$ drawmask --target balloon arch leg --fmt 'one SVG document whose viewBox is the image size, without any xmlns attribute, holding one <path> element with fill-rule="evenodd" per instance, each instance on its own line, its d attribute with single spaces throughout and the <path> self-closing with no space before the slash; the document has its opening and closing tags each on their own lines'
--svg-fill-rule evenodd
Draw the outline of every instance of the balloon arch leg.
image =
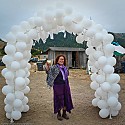
<svg viewBox="0 0 125 125">
<path fill-rule="evenodd" d="M 120 80 L 120 76 L 114 73 L 114 67 L 113 67 L 116 63 L 116 59 L 113 57 L 114 47 L 111 43 L 114 37 L 105 30 L 102 25 L 96 23 L 92 20 L 87 19 L 80 14 L 74 14 L 71 7 L 60 7 L 56 6 L 55 9 L 47 10 L 38 12 L 35 16 L 30 18 L 26 21 L 24 21 L 17 25 L 12 26 L 11 30 L 6 36 L 7 46 L 6 44 L 5 51 L 6 55 L 2 59 L 6 66 L 2 71 L 2 75 L 4 76 L 6 81 L 6 85 L 2 89 L 3 94 L 7 97 L 4 99 L 6 116 L 11 122 L 15 122 L 12 120 L 19 120 L 22 116 L 21 112 L 27 112 L 29 109 L 28 103 L 28 99 L 25 95 L 30 91 L 29 85 L 30 81 L 28 77 L 30 76 L 29 70 L 31 66 L 28 62 L 31 57 L 31 49 L 33 45 L 33 39 L 37 41 L 40 37 L 45 43 L 49 35 L 52 40 L 53 38 L 53 34 L 58 34 L 58 32 L 63 32 L 67 31 L 70 33 L 77 34 L 76 41 L 81 44 L 83 41 L 87 41 L 87 46 L 86 53 L 89 59 L 89 66 L 91 66 L 91 71 L 92 73 L 90 77 L 92 81 L 90 87 L 95 91 L 94 98 L 91 105 L 100 107 L 99 116 L 106 119 L 109 115 L 110 120 L 114 116 L 118 115 L 119 111 L 121 108 L 121 104 L 118 100 L 119 95 L 117 94 L 120 90 L 120 86 L 118 83 Z"/>
</svg>

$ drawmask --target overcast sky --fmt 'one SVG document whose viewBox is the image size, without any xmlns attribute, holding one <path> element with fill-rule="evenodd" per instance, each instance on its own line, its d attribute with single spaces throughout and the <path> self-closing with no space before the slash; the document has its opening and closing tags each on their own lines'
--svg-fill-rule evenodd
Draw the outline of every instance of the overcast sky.
<svg viewBox="0 0 125 125">
<path fill-rule="evenodd" d="M 65 5 L 65 4 L 70 6 L 72 7 L 74 12 L 79 12 L 83 14 L 83 16 L 85 16 L 89 18 L 91 17 L 96 23 L 102 24 L 107 31 L 109 31 L 119 33 L 125 33 L 125 0 L 60 0 L 64 2 L 64 7 Z M 55 4 L 57 0 L 0 0 L 0 38 L 5 38 L 5 36 L 10 30 L 13 25 L 17 25 L 20 24 L 21 21 L 25 21 L 26 20 L 34 15 L 34 13 L 43 8 L 46 8 L 47 6 L 51 6 Z"/>
</svg>

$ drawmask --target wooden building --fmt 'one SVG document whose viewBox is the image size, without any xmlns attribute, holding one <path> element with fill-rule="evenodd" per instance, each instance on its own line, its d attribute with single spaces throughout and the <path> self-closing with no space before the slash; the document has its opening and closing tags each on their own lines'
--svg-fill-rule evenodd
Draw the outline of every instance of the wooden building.
<svg viewBox="0 0 125 125">
<path fill-rule="evenodd" d="M 66 56 L 67 60 L 67 67 L 72 68 L 85 68 L 86 66 L 87 59 L 87 55 L 85 53 L 85 49 L 81 48 L 77 48 L 63 47 L 48 47 L 50 48 L 46 51 L 48 54 L 48 59 L 53 61 L 53 63 L 55 59 L 58 55 L 62 54 Z"/>
</svg>

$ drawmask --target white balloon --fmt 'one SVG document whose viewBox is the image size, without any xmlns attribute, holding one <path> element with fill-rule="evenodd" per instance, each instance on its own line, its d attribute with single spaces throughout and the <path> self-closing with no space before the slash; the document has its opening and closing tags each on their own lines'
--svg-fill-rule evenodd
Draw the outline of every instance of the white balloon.
<svg viewBox="0 0 125 125">
<path fill-rule="evenodd" d="M 119 101 L 118 104 L 116 107 L 112 107 L 110 108 L 117 111 L 121 110 L 122 105 L 121 104 Z"/>
<path fill-rule="evenodd" d="M 103 75 L 97 75 L 96 80 L 96 82 L 102 84 L 100 83 L 104 83 L 105 79 L 105 76 Z"/>
<path fill-rule="evenodd" d="M 110 107 L 114 107 L 118 105 L 118 99 L 115 97 L 109 97 L 107 101 L 107 102 Z"/>
<path fill-rule="evenodd" d="M 103 30 L 103 26 L 101 24 L 97 24 L 96 23 L 95 28 L 97 32 L 101 32 Z"/>
<path fill-rule="evenodd" d="M 26 85 L 29 85 L 30 81 L 29 78 L 26 77 L 25 79 L 26 83 Z"/>
<path fill-rule="evenodd" d="M 115 50 L 114 46 L 112 44 L 109 44 L 105 45 L 103 49 L 104 49 L 105 54 L 108 56 L 112 54 Z"/>
<path fill-rule="evenodd" d="M 4 102 L 6 104 L 8 104 L 6 99 L 5 97 Z"/>
<path fill-rule="evenodd" d="M 108 93 L 108 97 L 116 97 L 118 100 L 119 96 L 118 93 L 114 93 L 110 91 Z"/>
<path fill-rule="evenodd" d="M 97 73 L 98 71 L 98 70 L 95 66 L 91 66 L 91 72 L 93 73 Z"/>
<path fill-rule="evenodd" d="M 107 60 L 107 64 L 113 66 L 116 64 L 116 59 L 113 57 L 108 57 Z"/>
<path fill-rule="evenodd" d="M 91 41 L 87 41 L 87 46 L 89 47 L 93 46 L 91 44 Z M 86 41 L 86 37 L 87 36 L 83 35 L 84 37 L 85 42 Z"/>
<path fill-rule="evenodd" d="M 118 74 L 114 73 L 115 74 L 110 74 L 106 76 L 106 81 L 108 81 L 110 83 L 118 83 L 120 80 L 120 76 Z"/>
<path fill-rule="evenodd" d="M 18 32 L 16 36 L 17 41 L 26 41 L 27 39 L 27 35 L 22 32 Z"/>
<path fill-rule="evenodd" d="M 95 61 L 93 57 L 94 56 L 89 56 L 89 60 L 87 61 L 89 61 L 88 65 L 91 66 L 94 66 L 93 64 Z M 90 70 L 91 70 L 91 68 L 90 66 Z"/>
<path fill-rule="evenodd" d="M 13 55 L 16 51 L 16 49 L 14 45 L 8 44 L 7 45 L 4 50 L 7 55 Z"/>
<path fill-rule="evenodd" d="M 96 33 L 95 36 L 95 41 L 100 42 L 100 45 L 103 40 L 103 34 L 101 33 Z"/>
<path fill-rule="evenodd" d="M 25 95 L 24 98 L 22 101 L 22 102 L 24 105 L 28 103 L 29 100 L 28 99 Z"/>
<path fill-rule="evenodd" d="M 30 71 L 31 67 L 31 64 L 29 63 L 27 63 L 27 67 Z"/>
<path fill-rule="evenodd" d="M 96 81 L 94 80 L 96 79 L 97 75 L 96 73 L 92 73 L 92 75 L 90 77 L 92 81 Z"/>
<path fill-rule="evenodd" d="M 24 108 L 23 104 L 21 107 L 17 108 L 14 107 L 14 110 L 17 111 L 18 111 L 22 112 Z"/>
<path fill-rule="evenodd" d="M 21 25 L 20 23 L 22 30 L 23 28 L 24 33 L 25 32 L 27 31 L 31 28 L 29 22 L 25 21 L 23 21 L 22 23 L 21 21 Z"/>
<path fill-rule="evenodd" d="M 4 55 L 2 59 L 3 63 L 7 65 L 8 64 L 9 64 L 13 61 L 13 57 L 12 56 Z"/>
<path fill-rule="evenodd" d="M 94 28 L 90 28 L 86 31 L 86 35 L 91 38 L 94 37 L 95 33 L 96 35 L 96 30 Z"/>
<path fill-rule="evenodd" d="M 110 74 L 114 72 L 114 67 L 110 65 L 105 65 L 103 68 L 103 72 L 107 74 Z"/>
<path fill-rule="evenodd" d="M 26 60 L 27 58 L 28 62 L 31 57 L 31 53 L 29 52 L 27 52 L 27 54 L 25 58 Z"/>
<path fill-rule="evenodd" d="M 33 39 L 29 38 L 28 34 L 25 41 L 26 44 L 30 44 L 29 43 L 33 41 L 31 40 Z"/>
<path fill-rule="evenodd" d="M 7 37 L 5 37 L 7 42 L 10 43 L 16 43 L 16 39 L 15 35 L 11 32 L 10 32 L 5 36 Z"/>
<path fill-rule="evenodd" d="M 23 112 L 27 112 L 29 110 L 29 106 L 28 105 L 24 105 L 24 107 Z"/>
<path fill-rule="evenodd" d="M 27 34 L 30 39 L 36 39 L 38 36 L 38 34 L 36 30 L 35 29 L 31 29 Z"/>
<path fill-rule="evenodd" d="M 67 27 L 67 26 L 71 26 L 72 22 L 72 18 L 68 16 L 64 17 L 63 21 L 63 25 Z"/>
<path fill-rule="evenodd" d="M 22 101 L 19 99 L 15 99 L 14 104 L 13 102 L 14 108 L 18 108 L 17 109 L 22 107 Z"/>
<path fill-rule="evenodd" d="M 115 110 L 111 110 L 111 115 L 113 116 L 117 116 L 119 112 L 120 111 Z"/>
<path fill-rule="evenodd" d="M 21 77 L 17 77 L 15 80 L 15 85 L 17 90 L 21 90 L 25 88 L 25 79 Z"/>
<path fill-rule="evenodd" d="M 20 111 L 12 111 L 12 114 L 11 115 L 14 120 L 19 120 L 21 117 L 22 116 Z"/>
<path fill-rule="evenodd" d="M 95 52 L 95 48 L 94 50 L 93 47 L 90 47 L 86 49 L 86 54 L 89 55 Z"/>
<path fill-rule="evenodd" d="M 13 25 L 11 29 L 11 31 L 14 35 L 15 33 L 15 40 L 14 44 L 16 41 L 16 37 L 17 33 L 22 32 L 23 32 L 23 30 L 20 25 Z"/>
<path fill-rule="evenodd" d="M 111 89 L 111 85 L 107 82 L 105 82 L 101 84 L 101 89 L 106 92 L 110 91 Z"/>
<path fill-rule="evenodd" d="M 1 72 L 2 76 L 4 76 L 5 78 L 5 73 L 9 71 L 7 68 L 4 68 L 4 70 L 3 68 Z"/>
<path fill-rule="evenodd" d="M 87 29 L 91 27 L 92 25 L 92 20 L 87 20 L 89 19 L 84 18 L 82 22 L 83 27 Z"/>
<path fill-rule="evenodd" d="M 108 108 L 108 105 L 106 101 L 104 100 L 100 100 L 97 102 L 97 106 L 101 109 L 105 109 Z"/>
<path fill-rule="evenodd" d="M 111 87 L 111 92 L 116 93 L 118 93 L 121 89 L 120 85 L 116 83 L 114 84 L 112 84 Z"/>
<path fill-rule="evenodd" d="M 107 62 L 107 58 L 104 56 L 102 56 L 98 58 L 98 63 L 101 67 L 105 66 Z"/>
<path fill-rule="evenodd" d="M 24 93 L 20 91 L 15 91 L 15 98 L 18 99 L 23 100 L 24 98 Z"/>
<path fill-rule="evenodd" d="M 52 29 L 52 24 L 45 22 L 44 22 L 43 26 L 43 30 L 46 32 L 50 32 Z"/>
<path fill-rule="evenodd" d="M 101 51 L 95 51 L 93 57 L 94 55 L 95 60 L 99 60 L 97 59 L 105 54 Z"/>
<path fill-rule="evenodd" d="M 96 90 L 94 94 L 94 95 L 96 98 L 100 98 L 101 96 L 96 93 Z"/>
<path fill-rule="evenodd" d="M 82 33 L 83 29 L 82 25 L 78 24 L 74 24 L 73 28 L 72 26 L 73 32 L 77 34 Z"/>
<path fill-rule="evenodd" d="M 28 55 L 28 51 L 26 47 L 26 49 L 23 53 L 22 51 L 23 57 L 25 59 L 26 59 Z M 29 45 L 28 43 L 27 45 Z"/>
<path fill-rule="evenodd" d="M 34 28 L 35 26 L 34 21 L 34 17 L 32 17 L 28 19 L 28 21 L 30 25 L 31 28 Z"/>
<path fill-rule="evenodd" d="M 6 117 L 9 119 L 11 119 L 11 113 L 6 113 Z"/>
<path fill-rule="evenodd" d="M 29 70 L 28 69 L 27 67 L 24 69 L 26 73 L 27 74 Z"/>
<path fill-rule="evenodd" d="M 39 27 L 43 25 L 44 20 L 40 17 L 35 17 L 34 20 L 34 24 Z"/>
<path fill-rule="evenodd" d="M 91 89 L 96 90 L 99 86 L 99 84 L 95 81 L 93 81 L 93 83 L 92 81 L 90 85 Z"/>
<path fill-rule="evenodd" d="M 11 68 L 11 64 L 6 64 L 6 68 L 9 70 L 13 70 Z"/>
<path fill-rule="evenodd" d="M 17 61 L 19 61 L 23 59 L 23 54 L 20 52 L 16 52 L 14 56 L 14 59 Z"/>
<path fill-rule="evenodd" d="M 6 97 L 6 100 L 9 102 L 13 102 L 15 99 L 14 93 L 8 93 Z"/>
<path fill-rule="evenodd" d="M 13 106 L 13 102 L 9 101 L 8 101 L 5 97 L 4 102 L 7 106 L 8 103 L 9 105 Z"/>
<path fill-rule="evenodd" d="M 6 84 L 11 85 L 9 86 L 14 86 L 14 81 L 13 80 L 15 79 L 11 80 L 7 80 L 6 78 Z"/>
<path fill-rule="evenodd" d="M 80 34 L 76 37 L 76 42 L 79 43 L 83 43 L 84 39 L 84 36 Z"/>
<path fill-rule="evenodd" d="M 13 107 L 11 105 L 7 104 L 4 108 L 4 109 L 7 113 L 11 113 L 13 111 Z"/>
<path fill-rule="evenodd" d="M 108 33 L 106 29 L 104 29 L 100 32 L 104 35 L 107 35 Z M 103 37 L 104 39 L 104 36 Z"/>
<path fill-rule="evenodd" d="M 107 95 L 107 93 L 102 90 L 100 86 L 99 88 L 96 89 L 96 94 L 102 97 L 108 96 Z"/>
<path fill-rule="evenodd" d="M 11 71 L 7 71 L 9 72 L 6 72 L 4 76 L 6 80 L 11 80 L 11 82 L 14 78 L 14 73 Z"/>
<path fill-rule="evenodd" d="M 2 89 L 2 93 L 5 95 L 9 94 L 7 93 L 12 93 L 13 91 L 13 87 L 9 85 L 5 85 Z"/>
<path fill-rule="evenodd" d="M 27 46 L 25 42 L 17 42 L 16 45 L 17 51 L 23 52 L 24 51 L 25 51 Z"/>
<path fill-rule="evenodd" d="M 16 77 L 25 77 L 26 73 L 23 69 L 18 69 L 20 70 L 16 71 Z"/>
<path fill-rule="evenodd" d="M 100 99 L 98 98 L 94 98 L 92 101 L 92 105 L 96 107 L 98 102 Z"/>
<path fill-rule="evenodd" d="M 78 14 L 73 15 L 73 21 L 77 22 L 77 23 L 82 21 L 83 17 L 80 13 L 76 13 Z"/>
<path fill-rule="evenodd" d="M 26 77 L 29 77 L 30 76 L 30 72 L 28 71 L 26 75 Z"/>
<path fill-rule="evenodd" d="M 23 59 L 23 60 L 20 61 L 20 68 L 26 68 L 27 66 L 27 61 Z"/>
<path fill-rule="evenodd" d="M 114 37 L 112 34 L 106 34 L 103 39 L 104 46 L 105 45 L 111 43 L 113 41 Z"/>
<path fill-rule="evenodd" d="M 107 109 L 101 109 L 99 112 L 100 117 L 103 118 L 107 118 L 109 115 L 109 110 Z"/>
<path fill-rule="evenodd" d="M 13 61 L 11 64 L 11 68 L 14 72 L 15 71 L 20 69 L 20 63 L 16 61 Z"/>
<path fill-rule="evenodd" d="M 97 68 L 95 69 L 100 69 L 101 68 L 98 62 L 99 61 L 95 61 L 94 66 Z"/>
<path fill-rule="evenodd" d="M 29 86 L 26 86 L 25 89 L 21 90 L 24 94 L 28 94 L 30 91 L 30 90 Z"/>
</svg>

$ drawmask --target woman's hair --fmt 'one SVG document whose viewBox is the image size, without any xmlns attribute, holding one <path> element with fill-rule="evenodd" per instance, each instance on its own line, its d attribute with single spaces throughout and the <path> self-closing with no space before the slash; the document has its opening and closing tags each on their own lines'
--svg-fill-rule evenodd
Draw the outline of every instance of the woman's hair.
<svg viewBox="0 0 125 125">
<path fill-rule="evenodd" d="M 58 55 L 55 60 L 55 64 L 57 64 L 60 57 L 63 57 L 64 59 L 64 66 L 66 66 L 66 57 L 63 55 Z"/>
</svg>

